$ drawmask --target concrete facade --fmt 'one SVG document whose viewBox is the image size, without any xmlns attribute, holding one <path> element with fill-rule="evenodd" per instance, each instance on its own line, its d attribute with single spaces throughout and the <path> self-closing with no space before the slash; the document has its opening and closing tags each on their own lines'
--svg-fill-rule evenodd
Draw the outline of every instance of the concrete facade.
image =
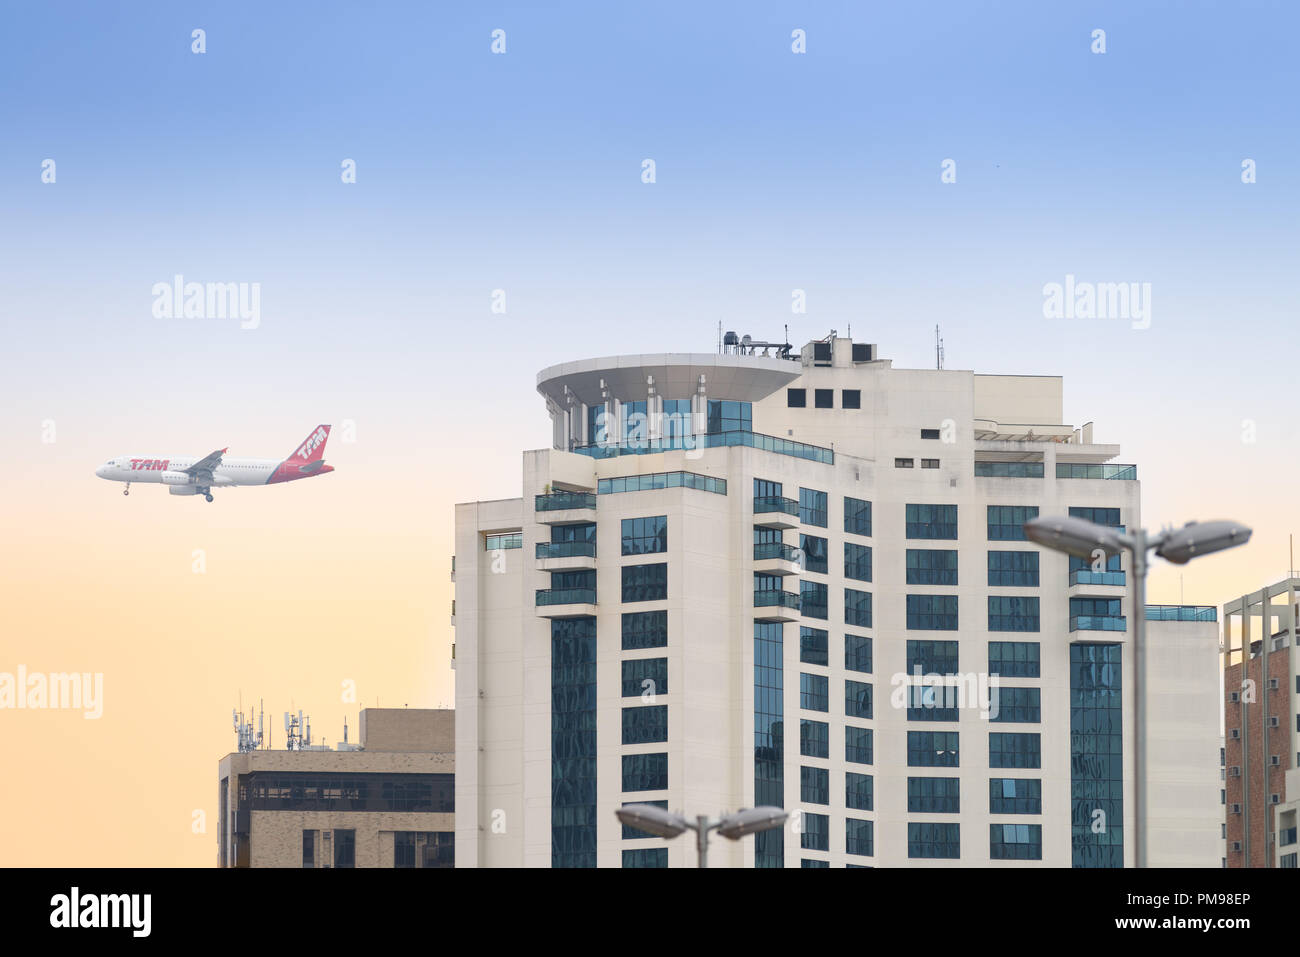
<svg viewBox="0 0 1300 957">
<path fill-rule="evenodd" d="M 618 868 L 626 851 L 667 847 L 667 866 L 695 866 L 691 840 L 625 839 L 613 812 L 621 803 L 656 799 L 690 815 L 738 809 L 755 804 L 755 622 L 781 623 L 784 808 L 829 818 L 828 849 L 809 848 L 793 822 L 783 837 L 783 866 L 1071 866 L 1072 807 L 1071 648 L 1099 643 L 1118 647 L 1122 670 L 1123 861 L 1133 863 L 1133 692 L 1131 575 L 1126 562 L 1120 584 L 1071 583 L 1067 557 L 1018 540 L 990 540 L 989 506 L 1035 506 L 1044 517 L 1076 507 L 1117 508 L 1121 525 L 1141 523 L 1136 468 L 1112 465 L 1120 448 L 1093 442 L 1091 422 L 1077 429 L 1062 422 L 1062 379 L 1048 376 L 984 376 L 963 370 L 898 370 L 844 338 L 831 338 L 787 360 L 735 354 L 627 356 L 565 364 L 539 374 L 558 448 L 523 452 L 522 498 L 457 505 L 456 539 L 457 866 L 552 866 L 552 621 L 569 617 L 595 619 L 595 865 Z M 1217 633 L 1212 622 L 1152 622 L 1151 746 L 1151 864 L 1219 866 Z M 987 673 L 990 642 L 1037 642 L 1042 665 L 1038 677 L 1002 677 L 1003 688 L 1039 689 L 1040 720 L 1024 723 L 990 722 L 979 707 L 964 707 L 953 722 L 909 720 L 904 703 L 908 640 L 957 641 L 962 676 Z M 622 433 L 637 402 L 651 413 L 667 399 L 690 403 L 693 434 L 704 433 L 709 400 L 751 402 L 753 436 L 637 455 L 613 448 L 590 454 L 593 409 Z M 652 700 L 668 707 L 666 742 L 622 744 L 623 711 L 646 703 L 622 692 L 623 662 L 666 657 L 667 688 Z M 801 533 L 828 541 L 827 571 L 755 558 L 755 527 L 784 527 L 783 543 L 798 548 Z M 755 607 L 755 572 L 781 574 L 783 590 L 796 595 L 804 582 L 826 585 L 826 617 L 811 617 L 797 608 Z M 802 488 L 826 493 L 826 525 L 755 510 L 755 480 L 782 484 L 782 497 L 798 501 Z M 958 731 L 959 767 L 909 767 L 908 732 Z M 957 550 L 957 585 L 910 585 L 907 580 L 907 549 Z M 954 814 L 909 811 L 909 778 L 959 778 L 961 807 Z M 1039 734 L 1040 768 L 990 768 L 990 732 Z M 1038 586 L 989 586 L 988 551 L 1038 552 Z M 554 571 L 594 569 L 596 600 L 558 607 L 538 604 Z M 958 630 L 908 629 L 908 595 L 956 596 Z M 990 788 L 1003 778 L 1031 778 L 1041 784 L 1041 813 L 992 813 Z M 957 539 L 908 538 L 908 504 L 956 505 Z M 678 472 L 726 481 L 725 495 L 692 486 L 602 492 L 602 480 Z M 668 550 L 659 554 L 622 555 L 622 520 L 665 515 Z M 558 523 L 595 522 L 594 557 L 536 557 Z M 1038 631 L 990 631 L 990 596 L 1038 598 Z M 959 858 L 911 857 L 911 824 L 959 823 Z M 993 859 L 991 825 L 1041 827 L 1041 857 L 1029 860 Z M 620 602 L 623 567 L 661 562 L 667 565 L 666 599 Z M 666 611 L 667 646 L 624 651 L 623 613 Z M 1071 598 L 1120 599 L 1123 630 L 1072 629 Z M 623 758 L 666 753 L 667 788 L 648 792 L 623 790 Z M 755 866 L 755 840 L 711 844 L 712 866 Z M 800 721 L 829 725 L 829 757 L 801 756 Z M 871 765 L 846 760 L 846 726 L 871 729 L 875 753 Z M 801 626 L 828 632 L 828 664 L 801 661 Z M 871 674 L 846 668 L 845 634 L 872 639 Z M 541 511 L 534 497 L 562 491 L 593 493 L 591 507 Z M 845 532 L 845 497 L 872 502 L 870 535 Z M 872 684 L 872 717 L 846 716 L 846 681 Z M 845 543 L 872 549 L 870 582 L 845 576 Z M 829 709 L 801 708 L 801 673 L 827 680 Z M 846 774 L 872 776 L 872 809 L 846 807 Z M 871 593 L 869 625 L 846 624 L 845 589 Z M 828 803 L 803 800 L 801 767 L 829 775 Z M 871 854 L 848 853 L 846 827 L 871 820 Z M 488 535 L 518 533 L 520 547 L 488 550 Z M 651 440 L 669 433 L 648 414 Z M 805 389 L 805 406 L 793 405 L 790 389 Z M 818 407 L 818 390 L 829 390 L 830 407 Z"/>
</svg>

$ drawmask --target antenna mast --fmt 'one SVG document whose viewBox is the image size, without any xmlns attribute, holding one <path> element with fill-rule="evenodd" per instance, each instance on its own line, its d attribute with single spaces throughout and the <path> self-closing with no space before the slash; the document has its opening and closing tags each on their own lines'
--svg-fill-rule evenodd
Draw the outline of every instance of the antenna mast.
<svg viewBox="0 0 1300 957">
<path fill-rule="evenodd" d="M 935 331 L 936 361 L 936 370 L 943 370 L 944 351 L 943 341 L 940 335 L 940 327 L 936 324 Z"/>
</svg>

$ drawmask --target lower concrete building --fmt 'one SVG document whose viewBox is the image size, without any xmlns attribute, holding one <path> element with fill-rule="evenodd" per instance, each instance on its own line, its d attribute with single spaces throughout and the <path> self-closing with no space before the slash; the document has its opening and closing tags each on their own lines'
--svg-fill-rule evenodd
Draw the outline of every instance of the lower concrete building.
<svg viewBox="0 0 1300 957">
<path fill-rule="evenodd" d="M 360 746 L 337 750 L 316 746 L 290 750 L 253 749 L 228 754 L 219 763 L 219 867 L 454 867 L 454 711 L 449 709 L 368 709 L 360 713 Z"/>
</svg>

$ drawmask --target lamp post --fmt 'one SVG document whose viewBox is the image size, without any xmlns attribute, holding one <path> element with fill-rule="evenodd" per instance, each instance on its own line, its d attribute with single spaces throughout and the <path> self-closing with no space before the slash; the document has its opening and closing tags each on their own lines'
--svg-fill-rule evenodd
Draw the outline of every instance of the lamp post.
<svg viewBox="0 0 1300 957">
<path fill-rule="evenodd" d="M 1147 771 L 1145 576 L 1147 569 L 1147 551 L 1154 549 L 1156 554 L 1175 564 L 1185 564 L 1193 558 L 1246 543 L 1252 534 L 1251 528 L 1232 521 L 1192 522 L 1180 529 L 1163 531 L 1151 537 L 1141 528 L 1127 533 L 1077 517 L 1040 517 L 1024 523 L 1026 538 L 1040 545 L 1090 560 L 1117 554 L 1124 550 L 1131 552 L 1134 581 L 1133 597 L 1135 680 L 1135 781 L 1137 838 L 1135 852 L 1136 867 L 1145 868 L 1148 860 Z"/>
<path fill-rule="evenodd" d="M 712 822 L 704 815 L 696 816 L 694 823 L 682 816 L 652 805 L 634 804 L 617 809 L 615 813 L 621 823 L 667 839 L 673 838 L 688 830 L 695 830 L 700 868 L 707 868 L 708 833 L 713 830 L 729 840 L 737 840 L 750 834 L 783 826 L 788 816 L 787 812 L 781 808 L 765 806 L 740 811 Z"/>
</svg>

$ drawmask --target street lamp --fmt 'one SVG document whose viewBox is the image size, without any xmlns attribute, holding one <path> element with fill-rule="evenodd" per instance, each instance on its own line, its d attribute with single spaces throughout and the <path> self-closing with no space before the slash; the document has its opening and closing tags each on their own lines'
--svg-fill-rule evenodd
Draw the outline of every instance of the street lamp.
<svg viewBox="0 0 1300 957">
<path fill-rule="evenodd" d="M 692 823 L 682 816 L 654 806 L 645 804 L 631 804 L 616 810 L 615 814 L 622 824 L 668 839 L 674 838 L 689 829 L 696 832 L 700 868 L 707 867 L 708 832 L 715 829 L 724 839 L 737 840 L 751 834 L 783 826 L 788 816 L 787 812 L 778 807 L 765 806 L 739 811 L 711 823 L 703 814 Z"/>
<path fill-rule="evenodd" d="M 1135 855 L 1137 868 L 1147 867 L 1146 719 L 1145 600 L 1146 554 L 1150 549 L 1173 564 L 1185 564 L 1193 558 L 1246 543 L 1253 533 L 1249 527 L 1230 521 L 1192 522 L 1177 530 L 1168 530 L 1151 537 L 1142 528 L 1126 533 L 1076 517 L 1040 517 L 1024 523 L 1026 537 L 1037 544 L 1083 558 L 1092 559 L 1100 552 L 1109 557 L 1127 549 L 1133 556 L 1134 648 L 1136 667 L 1135 696 L 1136 722 L 1135 744 L 1137 845 Z"/>
</svg>

